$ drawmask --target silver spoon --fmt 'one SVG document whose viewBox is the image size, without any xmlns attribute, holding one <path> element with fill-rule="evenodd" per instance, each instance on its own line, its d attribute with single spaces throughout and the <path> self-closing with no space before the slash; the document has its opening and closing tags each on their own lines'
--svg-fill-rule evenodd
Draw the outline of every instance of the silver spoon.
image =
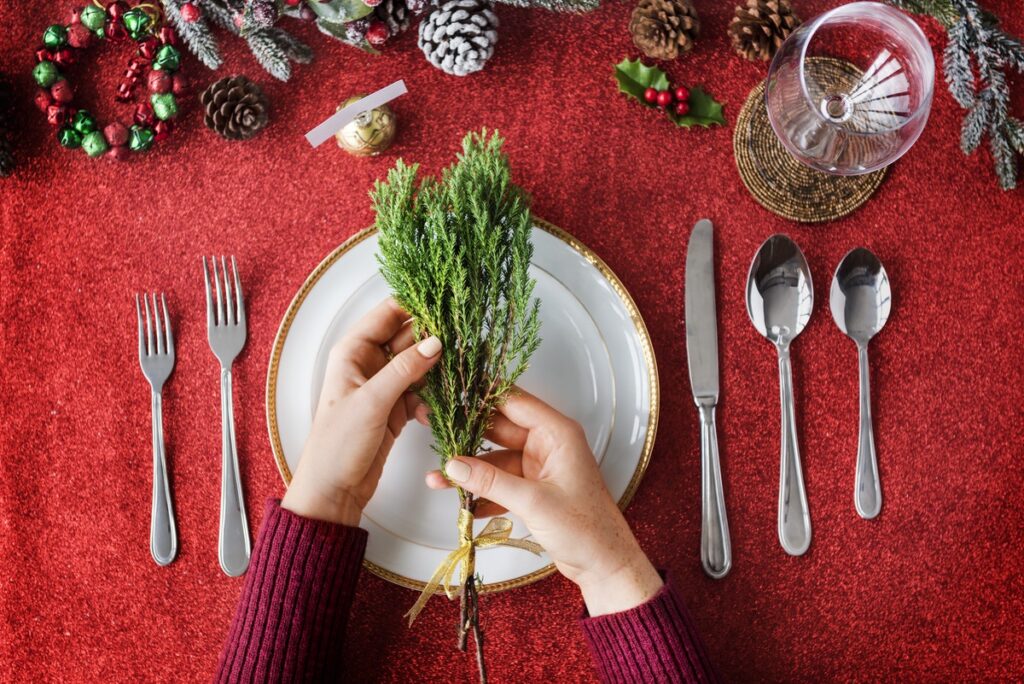
<svg viewBox="0 0 1024 684">
<path fill-rule="evenodd" d="M 857 344 L 859 365 L 860 422 L 854 498 L 857 512 L 862 518 L 871 519 L 879 515 L 882 498 L 873 433 L 871 410 L 868 353 L 869 341 L 886 323 L 891 307 L 891 291 L 888 277 L 879 259 L 869 250 L 860 247 L 852 250 L 841 261 L 832 280 L 830 302 L 832 316 L 840 330 Z"/>
<path fill-rule="evenodd" d="M 805 258 L 797 245 L 786 236 L 778 234 L 770 237 L 761 245 L 750 267 L 746 292 L 746 302 L 748 314 L 755 328 L 775 345 L 778 352 L 781 402 L 781 453 L 778 534 L 783 550 L 792 555 L 801 555 L 807 551 L 811 540 L 811 527 L 808 503 L 803 479 L 797 437 L 789 347 L 793 340 L 805 327 L 810 317 L 813 305 L 813 289 L 810 271 Z"/>
</svg>

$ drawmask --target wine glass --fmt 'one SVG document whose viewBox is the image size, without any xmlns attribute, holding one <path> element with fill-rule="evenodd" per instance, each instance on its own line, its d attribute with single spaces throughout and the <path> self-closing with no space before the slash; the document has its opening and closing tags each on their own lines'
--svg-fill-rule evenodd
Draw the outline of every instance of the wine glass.
<svg viewBox="0 0 1024 684">
<path fill-rule="evenodd" d="M 828 11 L 795 30 L 777 52 L 770 67 L 765 94 L 767 113 L 775 133 L 791 155 L 813 168 L 836 175 L 861 175 L 882 168 L 902 156 L 918 138 L 927 120 L 931 104 L 935 72 L 931 46 L 916 23 L 899 10 L 877 2 L 854 2 Z"/>
</svg>

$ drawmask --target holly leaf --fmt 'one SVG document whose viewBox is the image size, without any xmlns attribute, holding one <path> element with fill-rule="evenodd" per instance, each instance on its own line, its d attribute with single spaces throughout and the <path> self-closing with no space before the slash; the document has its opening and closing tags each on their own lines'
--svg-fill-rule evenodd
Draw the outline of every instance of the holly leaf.
<svg viewBox="0 0 1024 684">
<path fill-rule="evenodd" d="M 361 0 L 331 0 L 324 2 L 317 0 L 307 0 L 307 5 L 320 19 L 333 24 L 338 24 L 360 19 L 372 13 L 375 9 Z"/>
<path fill-rule="evenodd" d="M 696 125 L 707 127 L 714 125 L 725 125 L 726 121 L 724 116 L 723 105 L 715 100 L 699 86 L 695 86 L 689 89 L 690 95 L 688 101 L 690 108 L 687 114 L 683 116 L 679 116 L 670 113 L 670 117 L 678 127 L 690 127 Z"/>
<path fill-rule="evenodd" d="M 639 59 L 635 60 L 625 59 L 615 66 L 615 76 L 620 91 L 649 106 L 644 99 L 644 93 L 647 88 L 652 87 L 659 91 L 668 89 L 670 85 L 667 75 L 658 68 L 645 66 Z"/>
<path fill-rule="evenodd" d="M 614 67 L 614 74 L 620 91 L 649 109 L 659 109 L 645 100 L 644 94 L 648 87 L 659 91 L 664 91 L 672 87 L 667 74 L 658 68 L 645 65 L 639 59 L 633 60 L 625 59 Z M 678 127 L 725 125 L 723 106 L 699 86 L 695 86 L 689 89 L 689 112 L 683 116 L 679 116 L 670 111 L 665 113 Z"/>
</svg>

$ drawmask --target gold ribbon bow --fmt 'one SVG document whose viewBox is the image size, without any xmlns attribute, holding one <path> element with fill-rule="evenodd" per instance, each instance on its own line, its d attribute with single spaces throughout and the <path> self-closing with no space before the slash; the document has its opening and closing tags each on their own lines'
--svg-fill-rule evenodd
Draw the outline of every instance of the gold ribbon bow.
<svg viewBox="0 0 1024 684">
<path fill-rule="evenodd" d="M 414 605 L 405 615 L 411 625 L 438 587 L 442 587 L 450 600 L 456 597 L 455 588 L 463 586 L 467 580 L 474 572 L 476 549 L 497 546 L 510 546 L 523 549 L 538 555 L 544 550 L 538 543 L 524 539 L 511 539 L 513 524 L 507 517 L 493 517 L 477 537 L 472 536 L 473 515 L 467 509 L 460 509 L 458 518 L 459 546 L 440 563 Z M 457 569 L 459 572 L 457 584 L 451 583 Z"/>
</svg>

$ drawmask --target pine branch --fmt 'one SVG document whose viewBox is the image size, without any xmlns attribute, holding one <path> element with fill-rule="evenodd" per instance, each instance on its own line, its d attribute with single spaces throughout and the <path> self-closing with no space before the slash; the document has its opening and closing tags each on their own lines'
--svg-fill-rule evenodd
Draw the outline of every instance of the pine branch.
<svg viewBox="0 0 1024 684">
<path fill-rule="evenodd" d="M 252 53 L 260 64 L 273 76 L 283 81 L 287 81 L 291 75 L 291 60 L 301 63 L 308 63 L 312 58 L 312 52 L 310 48 L 280 28 L 272 27 L 270 28 L 253 30 L 247 33 L 245 37 Z"/>
<path fill-rule="evenodd" d="M 202 17 L 192 22 L 185 22 L 180 13 L 183 0 L 162 0 L 165 15 L 177 33 L 192 53 L 206 66 L 214 71 L 221 66 L 222 62 L 217 43 L 208 25 Z"/>
<path fill-rule="evenodd" d="M 235 35 L 239 35 L 239 30 L 234 21 L 234 17 L 237 12 L 241 11 L 241 3 L 230 0 L 201 0 L 201 6 L 205 15 L 210 17 L 219 26 Z"/>
</svg>

